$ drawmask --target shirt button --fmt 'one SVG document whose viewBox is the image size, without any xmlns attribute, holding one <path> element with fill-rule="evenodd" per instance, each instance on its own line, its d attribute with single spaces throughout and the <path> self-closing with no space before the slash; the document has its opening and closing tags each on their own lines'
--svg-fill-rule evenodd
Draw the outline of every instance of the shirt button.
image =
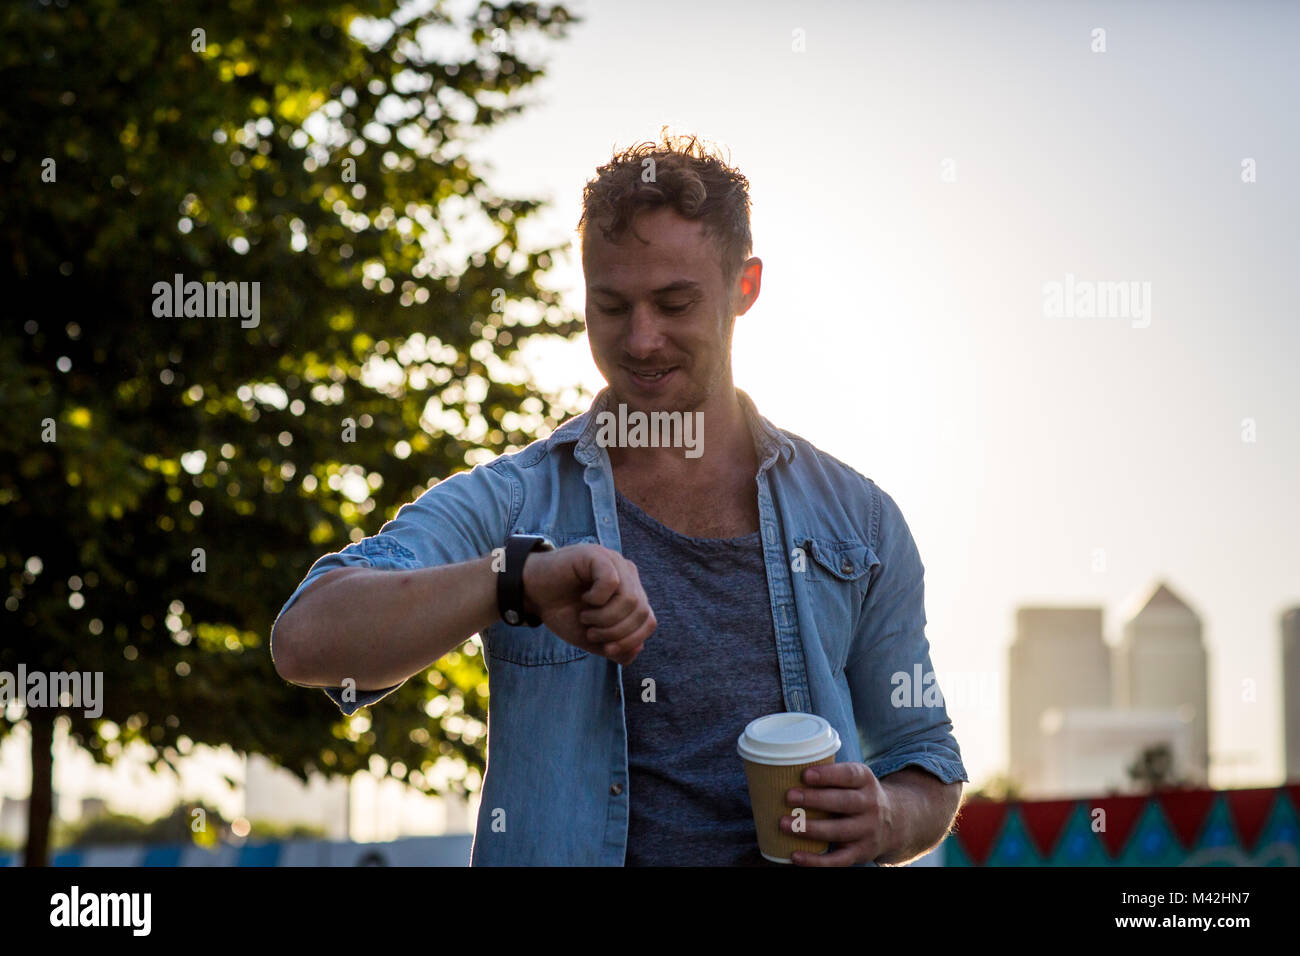
<svg viewBox="0 0 1300 956">
<path fill-rule="evenodd" d="M 846 558 L 842 561 L 841 568 L 842 573 L 850 573 L 853 569 L 853 562 L 849 559 Z"/>
<path fill-rule="evenodd" d="M 621 794 L 623 789 L 622 785 L 619 783 L 615 783 L 611 785 L 610 790 L 611 794 L 616 796 Z"/>
</svg>

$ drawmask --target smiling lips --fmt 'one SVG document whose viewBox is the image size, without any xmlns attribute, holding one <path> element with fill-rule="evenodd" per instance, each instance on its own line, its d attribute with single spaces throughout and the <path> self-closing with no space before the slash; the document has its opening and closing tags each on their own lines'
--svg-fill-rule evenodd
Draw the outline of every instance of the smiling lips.
<svg viewBox="0 0 1300 956">
<path fill-rule="evenodd" d="M 627 369 L 634 379 L 645 382 L 658 382 L 677 368 L 675 366 L 669 368 L 651 371 L 643 371 L 631 369 Z"/>
</svg>

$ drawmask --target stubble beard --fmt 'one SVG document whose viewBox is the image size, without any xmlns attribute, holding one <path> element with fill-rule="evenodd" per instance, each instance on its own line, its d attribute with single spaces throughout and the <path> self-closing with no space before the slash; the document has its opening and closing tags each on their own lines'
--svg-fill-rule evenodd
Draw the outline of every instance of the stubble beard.
<svg viewBox="0 0 1300 956">
<path fill-rule="evenodd" d="M 698 384 L 691 384 L 688 391 L 680 400 L 672 401 L 671 405 L 644 406 L 636 399 L 622 396 L 615 385 L 610 386 L 610 408 L 615 410 L 620 403 L 626 405 L 628 411 L 655 412 L 680 412 L 684 414 L 700 410 L 714 395 L 731 381 L 731 349 L 735 320 L 733 316 L 728 325 L 719 359 L 715 362 L 706 379 Z M 683 362 L 679 367 L 679 374 L 685 374 L 687 366 Z M 620 365 L 615 365 L 619 372 L 623 371 Z M 610 383 L 610 376 L 605 377 Z"/>
</svg>

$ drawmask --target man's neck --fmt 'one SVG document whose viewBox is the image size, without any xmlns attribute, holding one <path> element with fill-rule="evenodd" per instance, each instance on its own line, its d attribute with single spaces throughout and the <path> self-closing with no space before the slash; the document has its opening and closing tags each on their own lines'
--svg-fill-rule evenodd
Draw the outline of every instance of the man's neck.
<svg viewBox="0 0 1300 956">
<path fill-rule="evenodd" d="M 692 483 L 714 483 L 721 477 L 733 474 L 739 467 L 751 475 L 757 471 L 757 456 L 751 431 L 739 397 L 733 385 L 729 383 L 717 389 L 701 407 L 681 414 L 695 419 L 701 424 L 695 438 L 700 450 L 698 457 L 687 457 L 682 447 L 608 447 L 612 469 L 617 472 L 651 475 Z M 616 411 L 619 398 L 612 396 L 609 410 Z"/>
</svg>

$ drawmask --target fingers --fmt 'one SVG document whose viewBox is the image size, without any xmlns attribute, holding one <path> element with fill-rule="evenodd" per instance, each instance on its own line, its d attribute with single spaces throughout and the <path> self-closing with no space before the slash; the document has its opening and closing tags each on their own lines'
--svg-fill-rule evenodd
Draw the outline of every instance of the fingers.
<svg viewBox="0 0 1300 956">
<path fill-rule="evenodd" d="M 791 799 L 791 795 L 787 793 L 787 803 L 791 808 L 800 807 L 806 810 L 814 810 L 828 813 L 855 816 L 867 814 L 872 808 L 868 799 L 861 791 L 838 789 L 819 790 L 803 789 L 800 797 Z"/>
<path fill-rule="evenodd" d="M 592 605 L 579 613 L 579 622 L 587 629 L 586 638 L 597 643 L 623 639 L 642 626 L 652 614 L 647 597 L 641 585 L 635 564 L 615 556 L 609 560 L 617 579 L 617 586 L 611 592 L 607 586 L 598 588 L 599 581 L 584 594 L 584 601 Z M 597 599 L 608 590 L 606 597 L 598 603 Z M 607 576 L 601 581 L 609 581 Z"/>
<path fill-rule="evenodd" d="M 869 832 L 869 828 L 861 817 L 849 817 L 817 818 L 805 816 L 801 824 L 803 830 L 796 835 L 807 839 L 839 844 L 851 843 L 862 839 Z M 789 815 L 781 818 L 779 825 L 782 832 L 796 834 L 793 829 L 794 815 Z"/>
<path fill-rule="evenodd" d="M 648 603 L 638 584 L 635 588 L 627 586 L 629 582 L 625 582 L 618 592 L 604 606 L 584 609 L 579 616 L 581 623 L 590 628 L 610 628 L 622 621 L 630 615 L 640 610 L 649 611 Z"/>
<path fill-rule="evenodd" d="M 658 627 L 634 564 L 616 552 L 597 546 L 581 545 L 584 550 L 575 552 L 571 567 L 574 579 L 586 588 L 580 595 L 580 604 L 573 606 L 574 591 L 569 592 L 567 614 L 576 614 L 577 633 L 572 633 L 565 639 L 587 651 L 627 665 L 638 655 L 645 640 Z"/>
<path fill-rule="evenodd" d="M 842 788 L 791 788 L 786 795 L 786 801 L 789 806 L 847 814 L 860 814 L 870 809 L 871 802 L 863 790 Z"/>
<path fill-rule="evenodd" d="M 802 775 L 802 782 L 808 786 L 827 787 L 860 788 L 867 785 L 875 776 L 866 764 L 859 762 L 841 762 L 817 765 L 807 768 Z"/>
<path fill-rule="evenodd" d="M 608 606 L 600 612 L 609 623 L 601 626 L 586 617 L 587 612 L 580 616 L 580 620 L 588 629 L 586 635 L 588 639 L 597 642 L 605 642 L 621 640 L 631 634 L 653 617 L 653 613 L 646 602 L 633 599 L 625 601 L 620 599 L 610 603 L 616 608 Z"/>
<path fill-rule="evenodd" d="M 796 864 L 815 866 L 836 866 L 851 865 L 864 859 L 873 859 L 880 851 L 881 836 L 886 825 L 880 784 L 868 766 L 858 761 L 808 767 L 802 775 L 803 785 L 789 788 L 784 796 L 789 807 L 818 812 L 815 818 L 810 811 L 801 821 L 802 835 L 809 839 L 839 845 L 840 849 L 824 854 L 796 853 L 792 858 Z M 780 827 L 783 832 L 793 833 L 794 813 L 782 817 Z M 864 856 L 864 847 L 874 847 L 875 851 Z"/>
<path fill-rule="evenodd" d="M 654 618 L 654 613 L 647 606 L 645 616 L 639 619 L 635 617 L 629 618 L 612 630 L 619 632 L 603 641 L 600 654 L 620 663 L 630 663 L 641 651 L 641 646 L 659 625 Z M 590 640 L 591 634 L 589 630 L 588 635 Z"/>
<path fill-rule="evenodd" d="M 654 631 L 658 625 L 651 612 L 645 621 L 627 636 L 621 639 L 607 642 L 601 645 L 597 645 L 600 654 L 625 666 L 631 663 L 639 654 L 646 640 Z"/>
<path fill-rule="evenodd" d="M 594 607 L 602 607 L 618 592 L 621 581 L 619 572 L 612 555 L 601 550 L 591 552 L 587 570 L 588 569 L 592 583 L 582 596 L 584 602 Z"/>
</svg>

